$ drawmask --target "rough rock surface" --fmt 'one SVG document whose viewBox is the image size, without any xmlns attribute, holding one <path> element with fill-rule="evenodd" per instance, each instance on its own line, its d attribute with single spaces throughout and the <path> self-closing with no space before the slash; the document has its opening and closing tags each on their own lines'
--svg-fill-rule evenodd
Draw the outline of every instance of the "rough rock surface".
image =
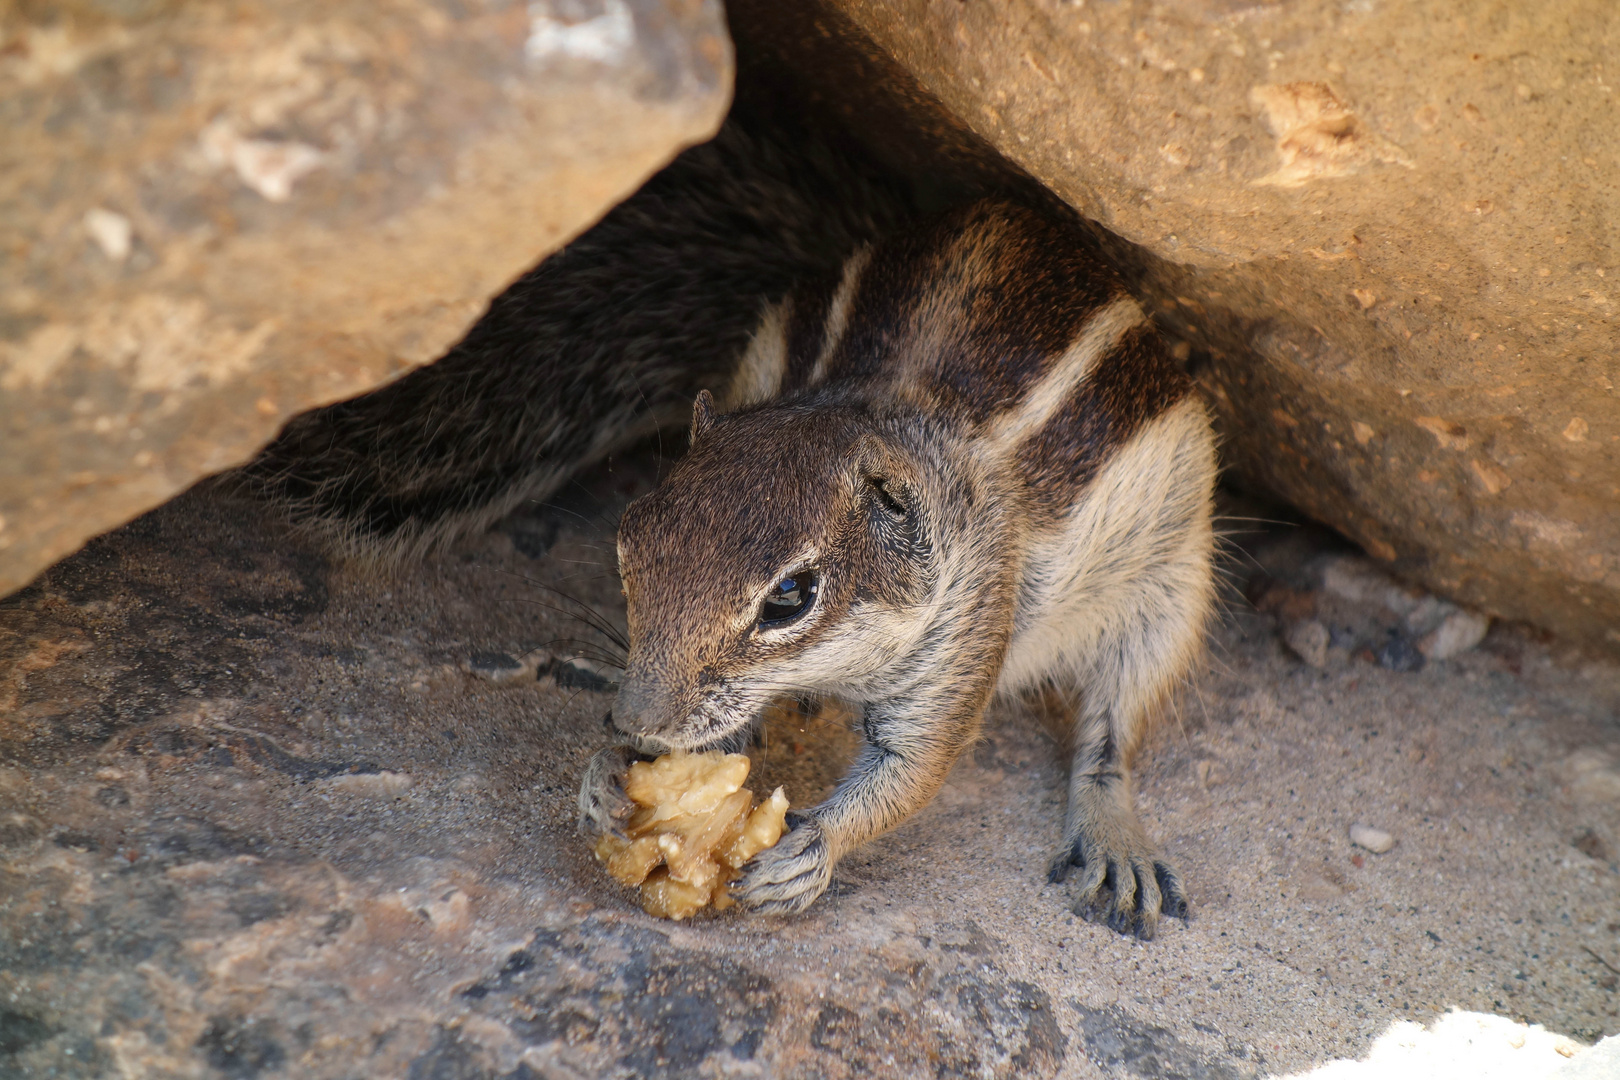
<svg viewBox="0 0 1620 1080">
<path fill-rule="evenodd" d="M 1378 595 L 1356 602 L 1320 589 L 1323 564 L 1341 567 L 1334 581 L 1377 581 L 1306 529 L 1249 539 L 1257 609 L 1236 597 L 1215 641 L 1216 662 L 1151 748 L 1138 782 L 1145 821 L 1187 874 L 1195 917 L 1142 944 L 1076 919 L 1044 872 L 1058 835 L 1066 773 L 1040 715 L 1002 709 L 928 810 L 840 865 L 833 890 L 804 917 L 781 921 L 725 915 L 676 924 L 653 920 L 600 870 L 572 824 L 577 781 L 602 732 L 612 654 L 584 623 L 564 616 L 575 598 L 621 626 L 610 519 L 654 472 L 620 460 L 569 504 L 527 516 L 390 581 L 349 579 L 254 510 L 185 497 L 87 546 L 0 605 L 0 1074 L 8 1077 L 261 1078 L 895 1077 L 1251 1077 L 1363 1054 L 1395 1019 L 1434 1020 L 1450 1006 L 1508 1015 L 1589 1042 L 1620 1030 L 1615 845 L 1620 843 L 1620 669 L 1560 652 L 1502 624 L 1476 650 L 1405 673 L 1381 666 L 1369 648 L 1406 624 Z M 849 731 L 783 715 L 773 725 L 758 778 L 810 803 L 852 751 Z M 1335 634 L 1323 670 L 1293 659 L 1279 632 L 1308 608 Z M 1346 828 L 1371 819 L 1401 841 L 1383 856 L 1352 848 Z"/>
<path fill-rule="evenodd" d="M 1467 604 L 1620 651 L 1620 331 L 1620 72 L 1613 64 L 1620 31 L 1610 0 L 1560 0 L 1532 5 L 1454 1 L 1314 0 L 1269 5 L 1223 0 L 1012 0 L 999 4 L 892 0 L 829 0 L 967 125 L 1081 211 L 1135 247 L 1140 282 L 1166 324 L 1182 333 L 1222 415 L 1227 459 L 1246 477 L 1347 533 L 1404 575 Z"/>
<path fill-rule="evenodd" d="M 729 97 L 731 55 L 718 0 L 509 0 L 285 3 L 233 0 L 228 3 L 70 3 L 0 6 L 0 595 L 13 590 L 87 539 L 252 453 L 293 413 L 366 390 L 443 353 L 510 280 L 583 228 L 682 148 L 714 131 Z"/>
</svg>

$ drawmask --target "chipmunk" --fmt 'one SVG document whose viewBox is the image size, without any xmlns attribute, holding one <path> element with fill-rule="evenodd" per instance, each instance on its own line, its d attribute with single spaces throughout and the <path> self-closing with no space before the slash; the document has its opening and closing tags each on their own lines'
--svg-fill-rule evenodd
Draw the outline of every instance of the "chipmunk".
<svg viewBox="0 0 1620 1080">
<path fill-rule="evenodd" d="M 632 647 L 611 720 L 629 744 L 599 754 L 581 790 L 582 821 L 612 830 L 629 808 L 616 782 L 633 754 L 724 745 L 784 692 L 835 696 L 861 710 L 865 747 L 827 802 L 791 816 L 792 831 L 754 859 L 731 893 L 743 906 L 770 913 L 800 912 L 826 890 L 839 857 L 911 816 L 934 797 L 994 698 L 1050 686 L 1079 690 L 1067 818 L 1052 881 L 1082 869 L 1076 904 L 1121 931 L 1152 937 L 1160 914 L 1186 915 L 1184 886 L 1136 820 L 1129 765 L 1154 703 L 1185 675 L 1199 650 L 1212 599 L 1214 443 L 1207 414 L 1139 308 L 1108 270 L 1087 260 L 1064 224 L 1017 205 L 988 200 L 858 252 L 832 286 L 798 292 L 767 310 L 719 405 L 707 390 L 695 398 L 689 451 L 658 487 L 625 510 L 617 539 Z"/>
<path fill-rule="evenodd" d="M 403 553 L 488 525 L 524 499 L 542 498 L 582 464 L 691 408 L 690 450 L 658 487 L 625 510 L 617 541 L 631 636 L 628 664 L 610 717 L 623 742 L 595 756 L 580 787 L 581 824 L 616 831 L 630 808 L 619 782 L 633 759 L 670 750 L 738 746 L 767 704 L 785 694 L 834 696 L 859 709 L 865 747 L 827 802 L 791 816 L 791 832 L 754 859 L 731 893 L 745 907 L 769 913 L 801 912 L 826 890 L 838 858 L 914 814 L 936 794 L 994 698 L 1043 689 L 1079 691 L 1068 806 L 1053 882 L 1081 869 L 1074 907 L 1126 933 L 1152 937 L 1161 914 L 1186 915 L 1184 886 L 1136 819 L 1129 767 L 1155 705 L 1192 667 L 1212 602 L 1214 443 L 1207 414 L 1137 305 L 1063 214 L 992 196 L 925 218 L 867 178 L 761 146 L 732 123 L 715 142 L 688 153 L 580 240 L 518 282 L 447 358 L 371 395 L 300 418 L 240 478 L 352 549 Z"/>
</svg>

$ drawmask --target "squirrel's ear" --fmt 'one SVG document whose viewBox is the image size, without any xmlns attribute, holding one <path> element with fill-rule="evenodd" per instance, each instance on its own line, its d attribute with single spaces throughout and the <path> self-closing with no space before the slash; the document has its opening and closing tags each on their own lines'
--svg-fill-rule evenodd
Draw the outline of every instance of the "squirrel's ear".
<svg viewBox="0 0 1620 1080">
<path fill-rule="evenodd" d="M 712 428 L 715 418 L 715 401 L 709 390 L 703 389 L 697 395 L 694 401 L 692 418 L 689 433 L 689 444 L 695 446 L 702 437 Z"/>
<path fill-rule="evenodd" d="M 860 436 L 853 447 L 852 455 L 862 479 L 873 489 L 878 499 L 887 510 L 899 517 L 906 517 L 912 499 L 911 486 L 907 479 L 910 471 L 883 440 L 870 434 Z"/>
</svg>

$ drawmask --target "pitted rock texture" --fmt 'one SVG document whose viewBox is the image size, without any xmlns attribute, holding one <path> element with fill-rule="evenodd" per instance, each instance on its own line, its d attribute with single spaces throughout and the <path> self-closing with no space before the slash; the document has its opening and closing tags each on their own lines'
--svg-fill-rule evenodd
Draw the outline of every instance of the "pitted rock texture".
<svg viewBox="0 0 1620 1080">
<path fill-rule="evenodd" d="M 1005 4 L 824 0 L 829 28 L 845 17 L 969 128 L 1124 243 L 1119 253 L 1205 383 L 1221 420 L 1226 458 L 1239 474 L 1348 534 L 1400 573 L 1463 603 L 1620 652 L 1620 190 L 1620 25 L 1608 0 L 1561 0 L 1540 4 L 1315 0 L 1275 5 L 1211 0 L 1012 0 Z"/>
<path fill-rule="evenodd" d="M 15 589 L 86 540 L 253 453 L 292 413 L 362 392 L 442 354 L 511 280 L 588 225 L 684 146 L 712 134 L 730 97 L 731 53 L 718 0 L 485 0 L 388 4 L 233 1 L 228 3 L 5 5 L 0 20 L 0 595 Z"/>
<path fill-rule="evenodd" d="M 1195 916 L 1143 944 L 1077 919 L 1045 872 L 1060 835 L 1066 767 L 1040 707 L 998 708 L 937 799 L 912 821 L 840 863 L 831 891 L 799 919 L 723 915 L 659 922 L 604 873 L 574 825 L 577 787 L 612 701 L 609 681 L 577 678 L 578 657 L 611 675 L 612 646 L 569 610 L 624 627 L 611 541 L 615 514 L 658 473 L 655 464 L 619 459 L 590 479 L 541 547 L 520 519 L 387 580 L 347 576 L 255 509 L 188 495 L 94 542 L 0 604 L 0 1076 L 20 1078 L 572 1078 L 1257 1077 L 1362 1054 L 1395 1019 L 1433 1020 L 1452 1005 L 1531 1021 L 1586 1042 L 1620 1031 L 1615 849 L 1620 846 L 1620 671 L 1498 624 L 1477 649 L 1406 672 L 1386 668 L 1366 649 L 1400 628 L 1405 595 L 1316 532 L 1295 527 L 1245 541 L 1258 610 L 1236 595 L 1214 641 L 1215 663 L 1153 741 L 1136 779 L 1145 823 L 1186 875 Z M 849 726 L 784 709 L 772 717 L 755 776 L 805 806 L 817 800 L 854 751 Z M 1322 669 L 1286 651 L 1279 634 L 1308 607 L 1334 632 Z M 1371 821 L 1399 841 L 1381 856 L 1351 846 L 1347 828 Z M 529 673 L 496 681 L 470 661 L 496 653 Z"/>
</svg>

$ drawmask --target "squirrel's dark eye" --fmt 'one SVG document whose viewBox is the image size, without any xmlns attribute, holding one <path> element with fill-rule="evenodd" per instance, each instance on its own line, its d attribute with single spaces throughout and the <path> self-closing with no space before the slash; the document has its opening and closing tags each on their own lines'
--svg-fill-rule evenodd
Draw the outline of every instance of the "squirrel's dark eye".
<svg viewBox="0 0 1620 1080">
<path fill-rule="evenodd" d="M 769 627 L 783 624 L 803 614 L 813 604 L 820 583 L 813 570 L 803 569 L 777 581 L 762 604 L 760 614 L 761 625 Z"/>
</svg>

